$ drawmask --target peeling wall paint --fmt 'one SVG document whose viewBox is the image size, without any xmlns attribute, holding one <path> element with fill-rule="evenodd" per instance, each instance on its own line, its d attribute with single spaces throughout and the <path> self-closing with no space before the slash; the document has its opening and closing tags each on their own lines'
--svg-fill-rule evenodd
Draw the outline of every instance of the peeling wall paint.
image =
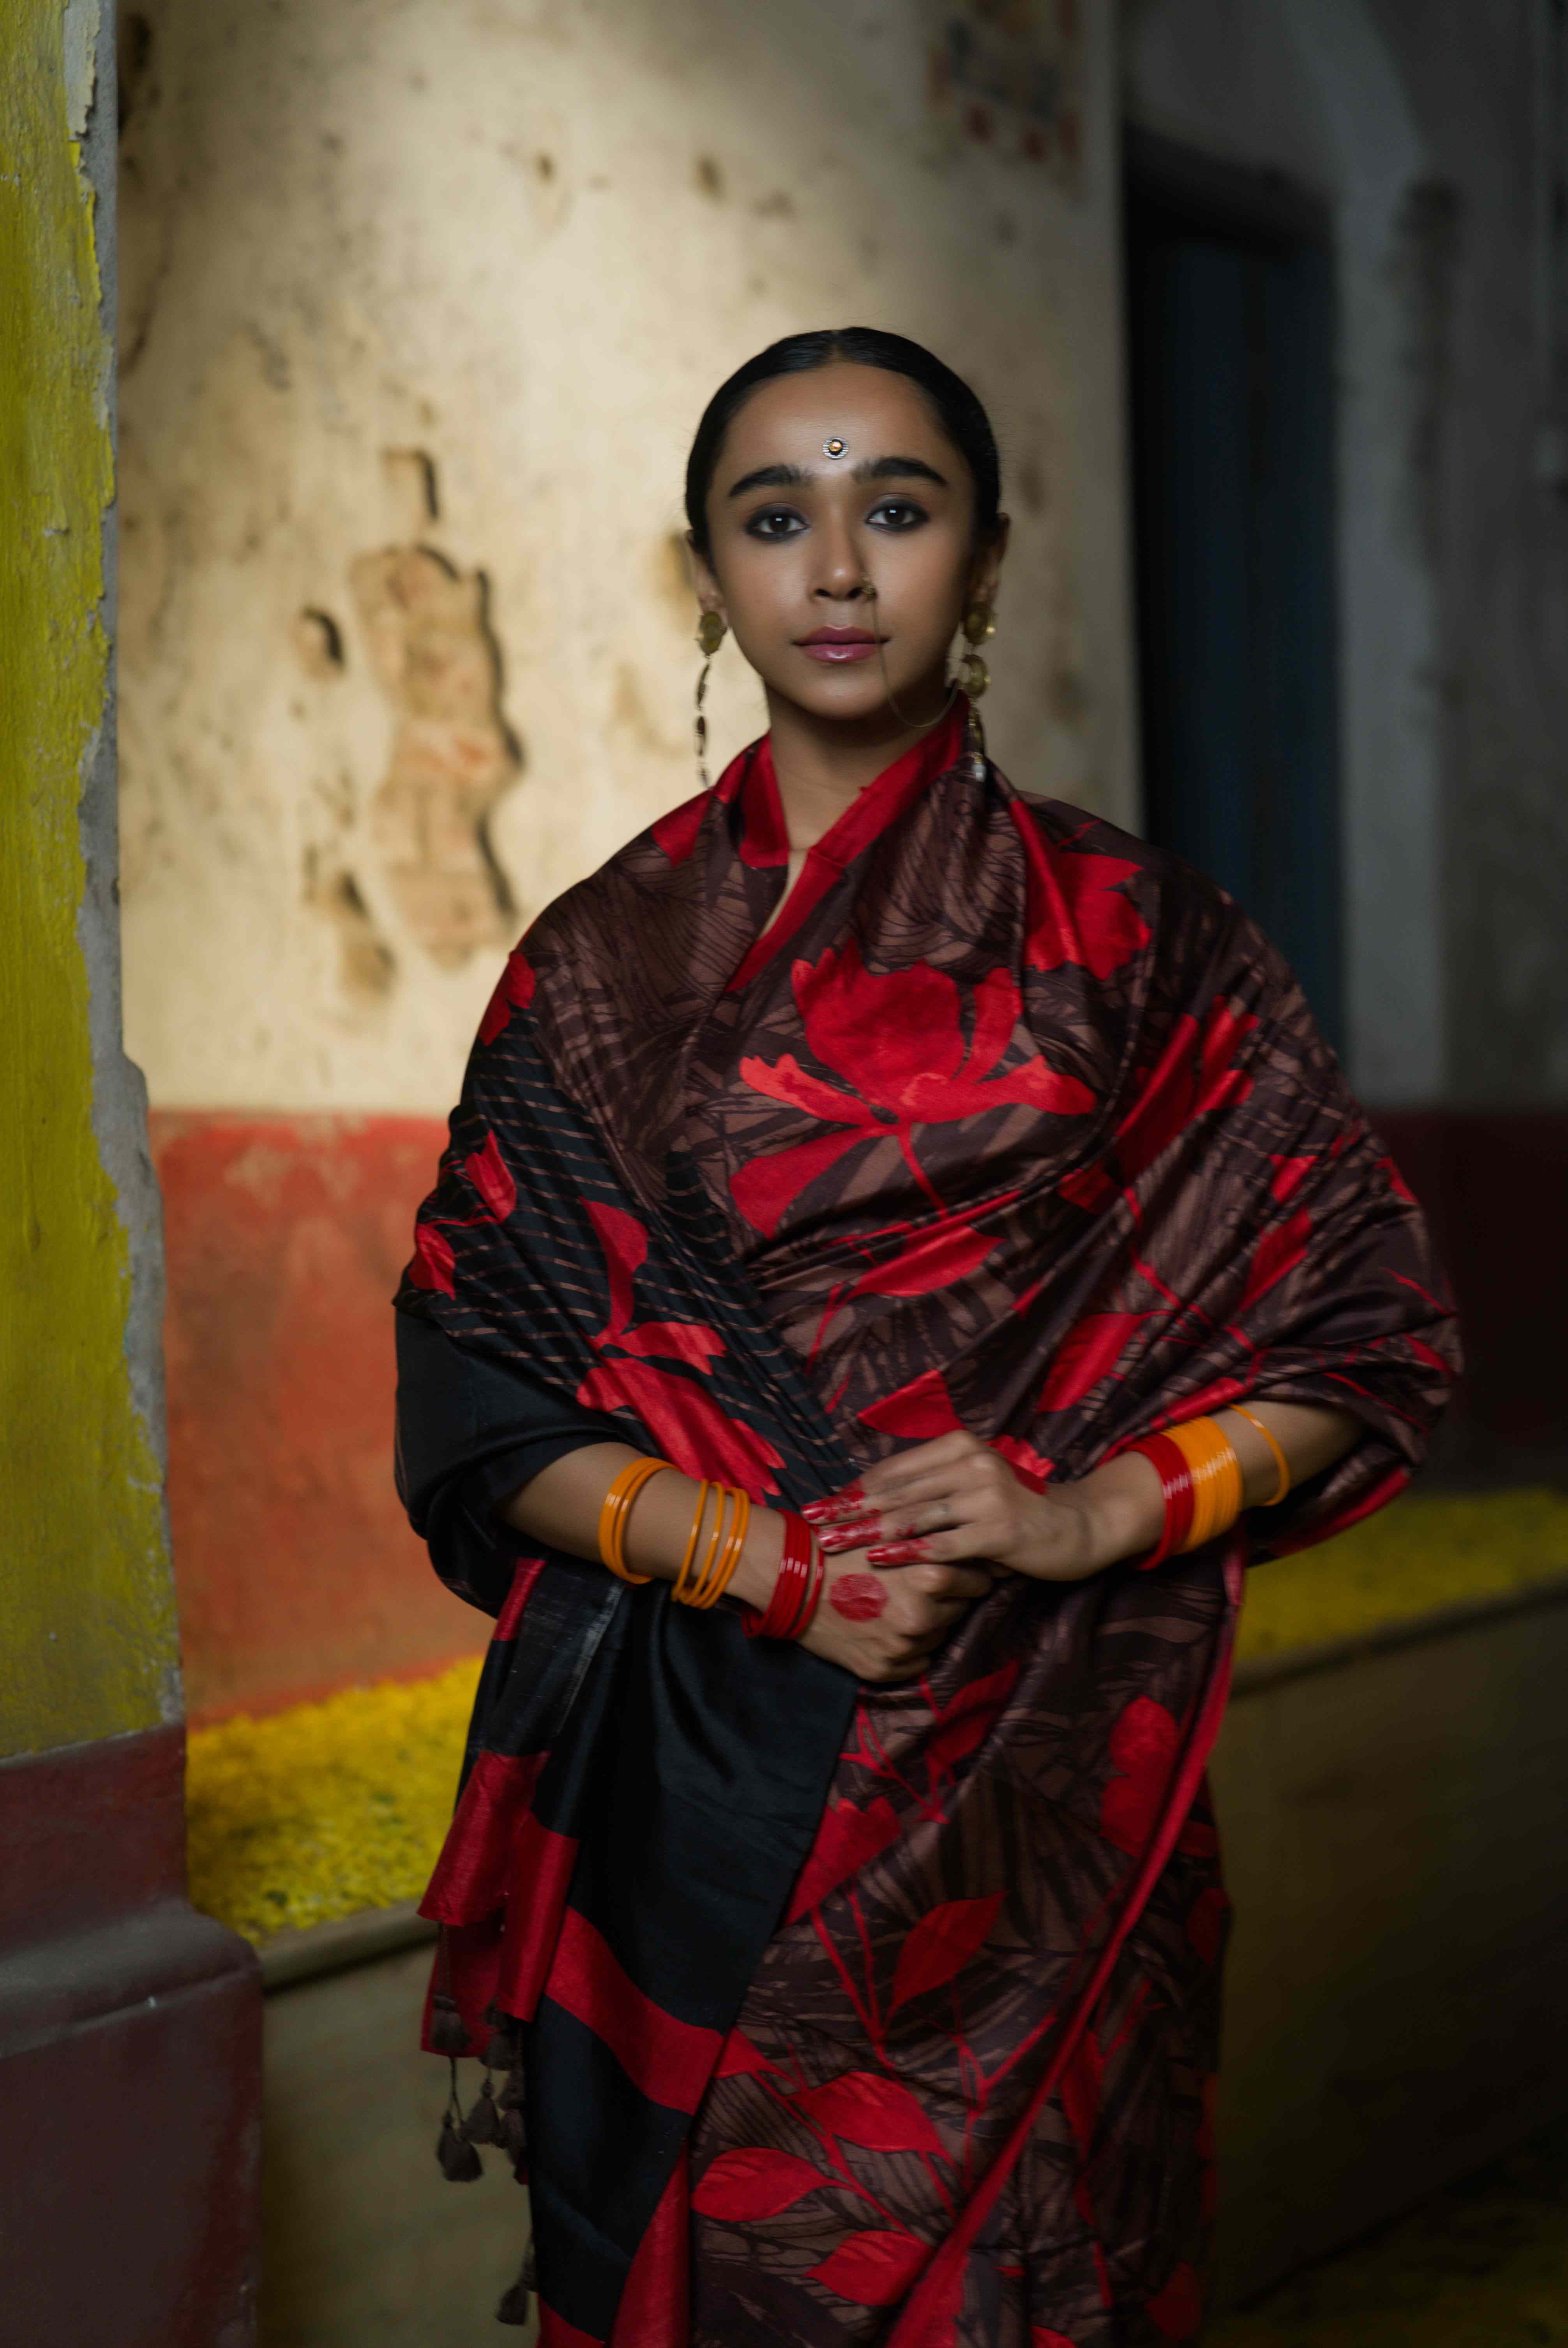
<svg viewBox="0 0 1568 2348">
<path fill-rule="evenodd" d="M 996 752 L 1020 784 L 1131 817 L 1133 803 L 1122 506 L 1112 9 L 1036 0 L 1006 10 L 1008 39 L 1039 48 L 1039 101 L 979 132 L 953 90 L 932 91 L 932 41 L 991 10 L 878 0 L 146 0 L 127 24 L 122 161 L 123 817 L 128 1037 L 162 1107 L 445 1111 L 506 933 L 690 790 L 694 609 L 681 545 L 683 459 L 704 398 L 734 364 L 788 328 L 868 318 L 926 339 L 969 373 L 996 412 L 1015 528 L 985 715 Z M 761 729 L 761 699 L 731 646 L 712 675 L 713 748 L 723 757 Z M 408 655 L 441 635 L 452 705 L 417 709 Z"/>
<path fill-rule="evenodd" d="M 110 627 L 112 620 L 112 356 L 102 294 L 112 286 L 112 129 L 101 97 L 113 42 L 93 0 L 5 0 L 6 70 L 0 94 L 0 1484 L 6 1499 L 0 1560 L 6 1622 L 0 1669 L 0 1753 L 22 1753 L 147 1727 L 178 1715 L 177 1644 L 162 1504 L 158 1230 L 138 1078 L 119 1050 Z"/>
</svg>

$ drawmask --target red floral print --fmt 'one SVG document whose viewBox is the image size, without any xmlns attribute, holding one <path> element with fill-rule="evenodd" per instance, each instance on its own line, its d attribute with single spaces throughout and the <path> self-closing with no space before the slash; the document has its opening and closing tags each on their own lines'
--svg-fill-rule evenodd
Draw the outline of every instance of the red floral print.
<svg viewBox="0 0 1568 2348">
<path fill-rule="evenodd" d="M 723 2154 L 711 2164 L 692 2193 L 692 2207 L 701 2214 L 731 2220 L 772 2217 L 794 2205 L 805 2195 L 823 2187 L 829 2180 L 808 2161 L 785 2152 L 762 2147 L 739 2148 Z"/>
<path fill-rule="evenodd" d="M 1051 1117 L 1081 1115 L 1094 1106 L 1094 1096 L 1081 1080 L 1052 1069 L 1026 1041 L 1029 1056 L 1005 1072 L 1000 1065 L 1019 1038 L 1024 1009 L 1018 984 L 1007 970 L 997 969 L 970 987 L 973 1029 L 966 1039 L 962 1023 L 963 994 L 948 974 L 921 963 L 884 974 L 867 970 L 853 936 L 839 952 L 828 948 L 815 964 L 798 960 L 792 972 L 795 995 L 810 1052 L 840 1081 L 835 1085 L 808 1071 L 792 1053 L 772 1066 L 753 1056 L 740 1061 L 740 1076 L 755 1091 L 845 1130 L 831 1155 L 819 1141 L 803 1164 L 801 1150 L 777 1154 L 768 1161 L 770 1195 L 788 1169 L 795 1173 L 794 1195 L 859 1138 L 895 1137 L 919 1187 L 939 1206 L 938 1195 L 919 1162 L 913 1136 L 921 1126 L 960 1120 L 1008 1105 L 1025 1105 Z M 732 1183 L 737 1205 L 747 1214 L 755 1174 Z"/>
<path fill-rule="evenodd" d="M 979 1897 L 949 1900 L 927 1911 L 911 1930 L 899 1953 L 893 1983 L 892 2008 L 946 1984 L 972 1962 L 990 1935 L 1004 1899 L 1000 1891 Z"/>
<path fill-rule="evenodd" d="M 820 2263 L 808 2270 L 814 2279 L 842 2298 L 863 2306 L 886 2306 L 903 2298 L 929 2255 L 927 2246 L 902 2231 L 877 2229 L 854 2233 Z"/>
<path fill-rule="evenodd" d="M 514 1008 L 526 1008 L 532 1000 L 536 983 L 535 972 L 520 948 L 513 950 L 479 1025 L 478 1040 L 484 1045 L 493 1045 L 508 1025 Z"/>
<path fill-rule="evenodd" d="M 497 1221 L 505 1221 L 516 1208 L 517 1183 L 502 1158 L 494 1133 L 488 1133 L 481 1149 L 469 1155 L 463 1162 L 463 1171 L 479 1195 L 490 1215 Z"/>
</svg>

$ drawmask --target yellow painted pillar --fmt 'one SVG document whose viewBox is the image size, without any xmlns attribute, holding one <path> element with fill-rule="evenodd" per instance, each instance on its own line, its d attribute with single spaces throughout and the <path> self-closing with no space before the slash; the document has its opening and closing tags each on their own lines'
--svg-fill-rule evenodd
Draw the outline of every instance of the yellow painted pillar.
<svg viewBox="0 0 1568 2348">
<path fill-rule="evenodd" d="M 112 679 L 112 524 L 113 14 L 106 0 L 0 0 L 0 2333 L 32 2348 L 241 2348 L 252 2338 L 260 2006 L 254 1963 L 244 1945 L 190 1910 L 184 1898 L 183 1762 L 174 1597 L 163 1509 L 159 1335 L 160 1246 L 139 1079 L 120 1052 Z"/>
</svg>

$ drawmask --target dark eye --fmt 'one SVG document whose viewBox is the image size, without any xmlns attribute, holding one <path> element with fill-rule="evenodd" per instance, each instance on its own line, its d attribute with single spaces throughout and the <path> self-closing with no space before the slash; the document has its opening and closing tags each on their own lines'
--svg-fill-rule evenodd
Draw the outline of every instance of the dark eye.
<svg viewBox="0 0 1568 2348">
<path fill-rule="evenodd" d="M 804 519 L 795 510 L 781 507 L 762 509 L 749 519 L 745 526 L 747 533 L 765 540 L 776 540 L 793 536 L 805 527 Z"/>
<path fill-rule="evenodd" d="M 867 520 L 876 527 L 892 530 L 906 530 L 917 527 L 928 518 L 925 510 L 911 500 L 901 499 L 888 499 L 881 501 L 873 509 Z"/>
</svg>

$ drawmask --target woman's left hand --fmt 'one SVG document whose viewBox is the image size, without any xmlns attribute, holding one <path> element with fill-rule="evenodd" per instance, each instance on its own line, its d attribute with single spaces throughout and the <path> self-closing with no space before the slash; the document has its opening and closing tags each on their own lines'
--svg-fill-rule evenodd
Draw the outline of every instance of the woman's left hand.
<svg viewBox="0 0 1568 2348">
<path fill-rule="evenodd" d="M 1091 1512 L 1070 1486 L 1037 1493 L 1022 1481 L 1001 1455 L 967 1432 L 953 1432 L 876 1463 L 846 1492 L 805 1509 L 827 1554 L 863 1549 L 868 1564 L 884 1567 L 979 1560 L 1032 1578 L 1062 1581 L 1082 1580 L 1106 1561 Z"/>
</svg>

